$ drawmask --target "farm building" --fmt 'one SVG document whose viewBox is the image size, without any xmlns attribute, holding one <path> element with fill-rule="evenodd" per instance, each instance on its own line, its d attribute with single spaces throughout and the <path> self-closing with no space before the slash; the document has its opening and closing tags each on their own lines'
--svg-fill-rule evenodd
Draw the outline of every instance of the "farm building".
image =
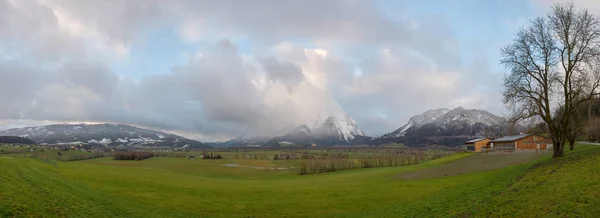
<svg viewBox="0 0 600 218">
<path fill-rule="evenodd" d="M 486 148 L 491 139 L 483 138 L 478 138 L 480 139 L 476 139 L 468 141 L 464 144 L 467 146 L 467 150 L 471 151 L 480 152 L 484 149 L 481 148 Z"/>
<path fill-rule="evenodd" d="M 502 151 L 523 150 L 545 150 L 551 148 L 552 145 L 549 139 L 540 136 L 534 135 L 525 134 L 521 135 L 505 136 L 491 141 L 490 144 L 493 149 L 497 151 Z"/>
</svg>

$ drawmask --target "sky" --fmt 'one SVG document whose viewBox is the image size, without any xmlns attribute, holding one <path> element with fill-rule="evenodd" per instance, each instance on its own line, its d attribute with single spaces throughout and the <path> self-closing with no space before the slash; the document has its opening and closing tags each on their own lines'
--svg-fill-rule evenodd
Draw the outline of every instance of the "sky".
<svg viewBox="0 0 600 218">
<path fill-rule="evenodd" d="M 0 0 L 0 129 L 60 123 L 121 123 L 161 130 L 204 141 L 224 140 L 241 135 L 268 135 L 280 131 L 284 126 L 305 122 L 326 108 L 338 107 L 347 112 L 368 135 L 378 136 L 399 128 L 412 116 L 430 109 L 463 107 L 486 110 L 501 116 L 507 113 L 501 95 L 503 77 L 506 70 L 499 64 L 501 48 L 509 44 L 516 32 L 533 18 L 546 13 L 555 0 L 446 0 L 327 0 L 256 0 L 250 1 L 228 0 L 114 0 Z M 575 0 L 575 5 L 600 15 L 600 2 L 593 0 Z"/>
</svg>

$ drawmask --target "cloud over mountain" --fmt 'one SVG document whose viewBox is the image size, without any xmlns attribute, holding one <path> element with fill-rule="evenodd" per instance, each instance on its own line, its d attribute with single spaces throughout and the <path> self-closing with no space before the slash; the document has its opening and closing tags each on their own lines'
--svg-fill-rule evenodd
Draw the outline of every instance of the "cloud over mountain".
<svg viewBox="0 0 600 218">
<path fill-rule="evenodd" d="M 300 124 L 312 119 L 326 108 L 339 105 L 370 135 L 379 135 L 394 129 L 411 115 L 428 108 L 464 106 L 502 112 L 499 93 L 501 74 L 495 64 L 494 56 L 470 54 L 477 49 L 498 49 L 501 44 L 474 45 L 455 24 L 445 18 L 445 14 L 410 13 L 418 4 L 414 2 L 337 1 L 190 1 L 186 0 L 164 1 L 90 1 L 0 0 L 0 65 L 0 96 L 4 103 L 0 110 L 0 128 L 63 122 L 111 122 L 129 124 L 175 132 L 187 137 L 203 140 L 219 140 L 241 135 L 271 135 L 291 124 Z"/>
</svg>

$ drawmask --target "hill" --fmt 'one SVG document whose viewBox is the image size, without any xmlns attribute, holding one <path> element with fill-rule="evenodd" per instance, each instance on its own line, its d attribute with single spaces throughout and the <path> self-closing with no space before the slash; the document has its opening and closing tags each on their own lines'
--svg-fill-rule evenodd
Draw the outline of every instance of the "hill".
<svg viewBox="0 0 600 218">
<path fill-rule="evenodd" d="M 19 128 L 0 131 L 0 136 L 17 136 L 26 138 L 34 141 L 40 144 L 101 144 L 107 146 L 140 147 L 164 147 L 179 148 L 186 147 L 195 148 L 210 147 L 202 143 L 172 134 L 120 124 L 59 124 L 53 125 Z"/>
<path fill-rule="evenodd" d="M 29 139 L 21 137 L 15 136 L 0 136 L 0 143 L 17 144 L 36 144 L 35 142 Z"/>
</svg>

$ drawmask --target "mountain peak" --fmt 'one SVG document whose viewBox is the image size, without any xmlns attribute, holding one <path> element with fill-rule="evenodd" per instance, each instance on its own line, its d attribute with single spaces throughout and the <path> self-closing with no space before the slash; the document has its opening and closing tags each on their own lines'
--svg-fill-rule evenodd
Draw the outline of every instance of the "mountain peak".
<svg viewBox="0 0 600 218">
<path fill-rule="evenodd" d="M 408 123 L 412 126 L 420 127 L 426 124 L 435 122 L 440 118 L 451 111 L 450 109 L 444 108 L 438 108 L 440 109 L 429 110 L 421 114 L 414 116 L 410 118 Z"/>
<path fill-rule="evenodd" d="M 365 136 L 365 132 L 358 128 L 355 122 L 348 114 L 344 113 L 334 113 L 326 119 L 315 131 L 318 135 L 322 136 L 326 136 L 335 137 L 340 140 L 348 142 L 352 140 L 357 136 Z"/>
<path fill-rule="evenodd" d="M 271 146 L 278 146 L 281 141 L 291 142 L 297 144 L 301 144 L 305 145 L 315 143 L 323 145 L 350 145 L 357 136 L 365 136 L 365 133 L 357 125 L 353 118 L 346 113 L 340 106 L 334 103 L 323 108 L 310 119 L 304 120 L 300 126 L 294 123 L 285 125 L 283 129 L 279 133 L 267 140 L 265 140 L 261 143 L 257 140 L 249 139 L 248 138 L 231 140 L 223 143 L 230 146 L 247 146 L 251 140 L 255 144 L 260 144 Z"/>
<path fill-rule="evenodd" d="M 488 112 L 483 110 L 473 109 L 466 109 L 461 106 L 451 110 L 443 108 L 433 110 L 429 110 L 421 114 L 411 117 L 407 123 L 393 132 L 383 135 L 382 138 L 402 138 L 413 143 L 421 143 L 424 141 L 421 137 L 426 136 L 430 139 L 439 139 L 434 143 L 439 143 L 439 140 L 447 140 L 444 138 L 449 138 L 457 142 L 465 138 L 501 134 L 506 123 L 504 119 Z"/>
<path fill-rule="evenodd" d="M 287 134 L 293 134 L 310 135 L 311 133 L 311 129 L 305 124 L 301 124 L 303 125 L 298 126 L 292 130 L 294 131 L 290 133 Z"/>
</svg>

